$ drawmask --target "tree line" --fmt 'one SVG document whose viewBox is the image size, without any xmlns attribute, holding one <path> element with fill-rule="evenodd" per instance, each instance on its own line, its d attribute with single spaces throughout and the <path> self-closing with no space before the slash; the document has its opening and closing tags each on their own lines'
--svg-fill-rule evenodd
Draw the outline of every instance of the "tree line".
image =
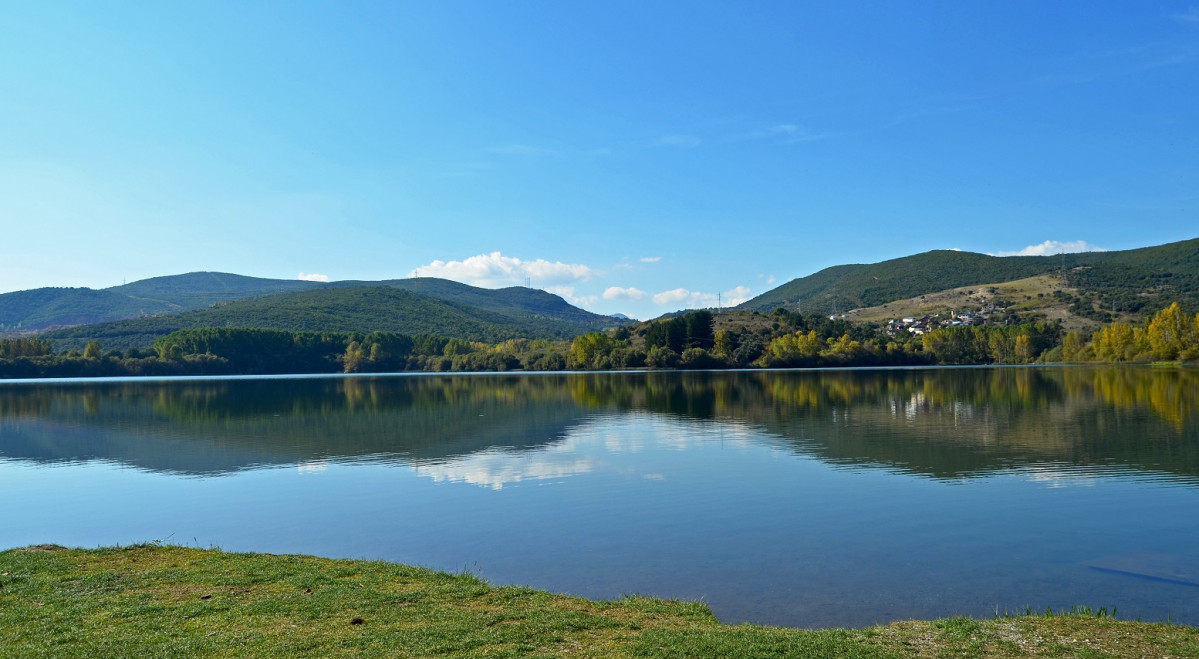
<svg viewBox="0 0 1199 659">
<path fill-rule="evenodd" d="M 745 313 L 716 330 L 716 316 L 706 309 L 612 331 L 583 334 L 570 341 L 519 338 L 490 343 L 427 334 L 411 335 L 393 332 L 315 332 L 235 328 L 182 329 L 158 338 L 150 348 L 104 351 L 98 341 L 91 341 L 81 350 L 54 351 L 51 341 L 35 337 L 0 339 L 0 378 L 318 373 L 601 370 L 638 369 L 692 369 L 963 364 L 1016 364 L 1095 361 L 1190 361 L 1199 359 L 1199 314 L 1188 316 L 1175 302 L 1141 326 L 1113 322 L 1087 335 L 1080 330 L 1064 331 L 1059 323 L 1040 322 L 1006 326 L 992 325 L 940 328 L 918 336 L 903 332 L 890 337 L 879 327 L 776 309 L 772 314 Z"/>
</svg>

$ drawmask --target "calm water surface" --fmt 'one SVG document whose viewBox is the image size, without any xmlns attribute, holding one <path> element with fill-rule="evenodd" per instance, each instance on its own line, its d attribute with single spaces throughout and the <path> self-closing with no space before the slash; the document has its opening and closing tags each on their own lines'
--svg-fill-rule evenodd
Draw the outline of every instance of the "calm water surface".
<svg viewBox="0 0 1199 659">
<path fill-rule="evenodd" d="M 1118 607 L 1120 617 L 1199 622 L 1199 371 L 1173 369 L 1073 367 L 724 373 L 557 374 L 39 383 L 0 383 L 0 549 L 47 542 L 88 547 L 155 540 L 231 550 L 384 559 L 478 574 L 495 584 L 519 584 L 602 599 L 633 593 L 707 601 L 721 619 L 808 627 L 860 626 L 900 619 L 1078 605 Z"/>
</svg>

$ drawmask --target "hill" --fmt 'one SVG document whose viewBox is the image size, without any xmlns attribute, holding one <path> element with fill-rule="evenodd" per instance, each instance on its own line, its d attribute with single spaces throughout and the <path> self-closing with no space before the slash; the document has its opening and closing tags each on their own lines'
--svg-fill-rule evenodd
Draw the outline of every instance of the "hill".
<svg viewBox="0 0 1199 659">
<path fill-rule="evenodd" d="M 0 331 L 35 331 L 58 326 L 83 325 L 121 319 L 197 309 L 219 302 L 284 292 L 308 289 L 321 284 L 306 281 L 265 279 L 225 273 L 196 272 L 185 274 L 152 278 L 105 289 L 75 288 L 44 288 L 0 294 Z"/>
<path fill-rule="evenodd" d="M 170 306 L 158 302 L 150 303 L 107 290 L 97 290 L 86 288 L 47 288 L 11 292 L 0 295 L 0 332 L 22 332 L 35 331 L 59 325 L 74 325 L 106 321 L 147 314 L 162 313 L 171 310 Z"/>
<path fill-rule="evenodd" d="M 436 278 L 397 279 L 382 281 L 343 281 L 328 283 L 257 278 L 226 273 L 196 272 L 178 275 L 158 277 L 100 290 L 85 288 L 43 288 L 0 295 L 0 332 L 32 332 L 184 312 L 247 299 L 296 292 L 384 286 L 447 302 L 460 312 L 469 307 L 468 315 L 483 311 L 500 315 L 499 325 L 526 326 L 545 324 L 544 328 L 532 327 L 528 335 L 562 337 L 602 329 L 617 324 L 613 319 L 574 307 L 558 296 L 539 290 L 521 287 L 485 289 Z M 94 333 L 104 336 L 116 331 L 124 336 L 127 327 L 146 337 L 158 335 L 158 328 L 176 326 L 189 320 L 149 320 L 82 332 L 55 332 L 56 336 L 66 337 Z M 300 323 L 330 330 L 329 323 L 309 318 Z M 484 331 L 477 327 L 469 334 L 496 335 L 495 331 Z M 250 317 L 263 315 L 261 308 L 256 306 Z"/>
<path fill-rule="evenodd" d="M 533 320 L 547 319 L 578 323 L 590 329 L 601 329 L 614 324 L 609 317 L 600 316 L 571 305 L 559 296 L 542 290 L 523 287 L 510 287 L 499 289 L 485 289 L 449 280 L 428 277 L 422 278 L 394 279 L 376 282 L 360 281 L 340 281 L 327 284 L 332 287 L 355 286 L 385 286 L 401 289 L 429 297 L 467 305 L 518 319 Z"/>
<path fill-rule="evenodd" d="M 179 329 L 206 327 L 241 327 L 295 331 L 362 332 L 382 331 L 409 334 L 434 334 L 447 337 L 493 342 L 519 337 L 554 339 L 566 338 L 615 324 L 612 320 L 595 315 L 585 323 L 532 314 L 522 310 L 503 313 L 430 297 L 392 287 L 376 285 L 349 287 L 338 286 L 238 300 L 205 309 L 74 327 L 46 332 L 41 336 L 52 341 L 58 349 L 81 347 L 89 341 L 96 340 L 107 350 L 149 346 L 159 337 Z"/>
<path fill-rule="evenodd" d="M 885 323 L 891 319 L 941 314 L 954 316 L 957 312 L 984 309 L 1014 313 L 1023 318 L 1040 317 L 1050 321 L 1060 321 L 1065 328 L 1092 331 L 1102 325 L 1098 321 L 1078 316 L 1070 311 L 1080 298 L 1076 296 L 1078 291 L 1065 285 L 1063 278 L 1054 273 L 1006 282 L 954 288 L 900 300 L 896 300 L 875 306 L 853 309 L 845 314 L 847 321 Z"/>
<path fill-rule="evenodd" d="M 319 282 L 271 279 L 216 272 L 195 272 L 185 274 L 150 278 L 111 288 L 105 290 L 142 300 L 162 302 L 178 310 L 195 309 L 205 307 L 220 302 L 272 294 L 313 289 L 322 286 Z"/>
<path fill-rule="evenodd" d="M 834 266 L 802 278 L 795 279 L 739 305 L 737 309 L 767 311 L 780 307 L 807 313 L 831 314 L 903 300 L 957 288 L 998 284 L 1051 274 L 1061 278 L 1061 287 L 1075 290 L 1070 311 L 1081 317 L 1106 323 L 1115 313 L 1140 318 L 1175 300 L 1191 311 L 1199 309 L 1199 238 L 1165 245 L 1113 252 L 1092 252 L 1049 256 L 1003 257 L 947 250 L 938 250 L 877 263 Z"/>
</svg>

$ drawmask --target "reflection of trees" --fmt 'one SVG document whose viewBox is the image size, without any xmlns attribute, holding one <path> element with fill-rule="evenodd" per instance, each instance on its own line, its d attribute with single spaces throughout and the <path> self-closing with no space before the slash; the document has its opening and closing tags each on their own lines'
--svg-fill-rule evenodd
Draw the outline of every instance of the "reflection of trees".
<svg viewBox="0 0 1199 659">
<path fill-rule="evenodd" d="M 935 476 L 956 477 L 1038 462 L 1058 462 L 1076 465 L 1120 465 L 1199 476 L 1199 450 L 1194 422 L 1199 401 L 1193 394 L 1198 384 L 1196 371 L 1134 368 L 1017 368 L 653 374 L 641 379 L 609 380 L 599 376 L 573 381 L 572 393 L 579 404 L 651 411 L 701 418 L 738 418 L 752 423 L 791 442 L 801 452 L 837 462 L 883 464 Z"/>
<path fill-rule="evenodd" d="M 906 407 L 912 401 L 919 401 L 925 414 L 945 406 L 983 407 L 1013 413 L 1036 413 L 1064 407 L 1104 405 L 1130 410 L 1149 409 L 1179 432 L 1199 414 L 1199 397 L 1193 395 L 1199 385 L 1199 371 L 1181 369 L 1109 368 L 1068 367 L 1062 368 L 980 368 L 904 370 L 860 370 L 783 372 L 760 371 L 740 373 L 705 372 L 622 374 L 591 373 L 569 376 L 572 400 L 584 406 L 641 409 L 701 418 L 759 416 L 766 408 L 782 414 L 835 408 Z"/>
<path fill-rule="evenodd" d="M 529 448 L 555 441 L 587 413 L 569 400 L 565 376 L 530 377 L 487 375 L 378 378 L 261 379 L 32 387 L 0 391 L 0 456 L 57 461 L 105 458 L 156 470 L 207 473 L 314 459 L 435 459 L 477 451 L 496 445 Z"/>
<path fill-rule="evenodd" d="M 798 452 L 832 462 L 881 465 L 934 476 L 957 477 L 1035 463 L 1127 466 L 1199 477 L 1198 372 L 1192 370 L 1104 367 L 729 372 L 439 375 L 359 378 L 255 379 L 56 384 L 0 388 L 0 455 L 42 460 L 107 458 L 155 469 L 207 473 L 311 459 L 373 459 L 436 460 L 499 446 L 530 450 L 558 440 L 585 417 L 610 411 L 636 410 L 706 420 L 735 419 L 765 431 Z"/>
<path fill-rule="evenodd" d="M 1083 390 L 1089 385 L 1095 396 L 1109 405 L 1130 411 L 1148 408 L 1181 433 L 1186 425 L 1194 421 L 1199 410 L 1199 372 L 1187 369 L 1146 370 L 1142 369 L 1095 369 L 1093 375 L 1085 382 L 1075 384 L 1076 390 Z M 1079 379 L 1078 374 L 1069 374 L 1068 379 Z"/>
</svg>

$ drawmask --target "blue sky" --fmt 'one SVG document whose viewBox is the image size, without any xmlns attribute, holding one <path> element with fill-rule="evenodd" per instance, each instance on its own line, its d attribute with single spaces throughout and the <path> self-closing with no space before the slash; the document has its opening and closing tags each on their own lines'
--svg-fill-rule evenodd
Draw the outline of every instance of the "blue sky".
<svg viewBox="0 0 1199 659">
<path fill-rule="evenodd" d="M 705 2 L 438 2 L 13 2 L 0 15 L 0 292 L 46 286 L 104 287 L 153 276 L 208 270 L 275 278 L 382 279 L 422 274 L 493 287 L 531 283 L 594 311 L 646 317 L 689 306 L 732 303 L 832 265 L 878 261 L 946 247 L 1001 255 L 1026 249 L 1125 249 L 1199 237 L 1199 4 L 1142 2 L 703 3 Z"/>
</svg>

